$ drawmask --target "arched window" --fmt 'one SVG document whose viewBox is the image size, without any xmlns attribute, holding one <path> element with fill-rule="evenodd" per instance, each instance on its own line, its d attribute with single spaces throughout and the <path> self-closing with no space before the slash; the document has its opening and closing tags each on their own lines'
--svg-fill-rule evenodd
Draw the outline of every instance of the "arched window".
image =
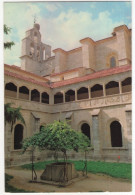
<svg viewBox="0 0 135 195">
<path fill-rule="evenodd" d="M 88 89 L 89 88 L 83 87 L 81 88 L 77 91 L 77 99 L 79 100 L 84 99 L 88 99 L 89 98 Z"/>
<path fill-rule="evenodd" d="M 29 89 L 27 87 L 23 86 L 19 88 L 19 97 L 20 99 L 24 99 L 29 100 Z"/>
<path fill-rule="evenodd" d="M 42 98 L 41 102 L 44 103 L 49 104 L 49 95 L 45 92 L 42 93 Z"/>
<path fill-rule="evenodd" d="M 112 68 L 116 66 L 116 60 L 114 56 L 110 58 L 110 67 Z"/>
<path fill-rule="evenodd" d="M 66 102 L 75 101 L 75 91 L 71 90 L 68 90 L 65 94 L 65 100 Z"/>
<path fill-rule="evenodd" d="M 34 54 L 35 49 L 34 48 L 34 44 L 32 42 L 30 45 L 30 56 L 32 57 Z"/>
<path fill-rule="evenodd" d="M 126 78 L 123 82 L 122 80 L 122 93 L 126 92 L 130 92 L 132 89 L 131 81 L 131 77 Z"/>
<path fill-rule="evenodd" d="M 39 102 L 40 100 L 40 92 L 39 94 L 38 90 L 35 89 L 31 91 L 31 101 L 34 101 Z"/>
<path fill-rule="evenodd" d="M 45 125 L 41 125 L 39 130 L 41 131 L 44 126 L 45 128 Z"/>
<path fill-rule="evenodd" d="M 90 141 L 91 139 L 90 131 L 90 127 L 87 123 L 83 123 L 81 127 L 81 129 L 82 133 L 88 137 Z"/>
<path fill-rule="evenodd" d="M 111 135 L 111 143 L 112 147 L 122 147 L 122 139 L 121 124 L 117 121 L 113 121 L 110 125 L 110 129 L 111 133 L 110 131 Z"/>
<path fill-rule="evenodd" d="M 38 40 L 37 32 L 34 32 L 34 42 L 36 42 L 37 44 Z"/>
<path fill-rule="evenodd" d="M 63 103 L 63 94 L 60 92 L 59 92 L 55 94 L 54 97 L 54 104 Z"/>
<path fill-rule="evenodd" d="M 19 124 L 15 126 L 14 135 L 14 149 L 16 150 L 17 149 L 21 149 L 22 145 L 23 135 L 23 126 L 20 124 Z"/>
<path fill-rule="evenodd" d="M 103 95 L 103 86 L 98 84 L 94 85 L 91 89 L 91 98 L 98 97 L 104 96 Z"/>
<path fill-rule="evenodd" d="M 107 85 L 106 83 L 106 95 L 120 94 L 119 93 L 119 83 L 114 81 L 110 81 Z"/>
<path fill-rule="evenodd" d="M 5 95 L 8 96 L 13 97 L 17 97 L 17 86 L 10 82 L 11 83 L 7 83 L 5 87 Z"/>
</svg>

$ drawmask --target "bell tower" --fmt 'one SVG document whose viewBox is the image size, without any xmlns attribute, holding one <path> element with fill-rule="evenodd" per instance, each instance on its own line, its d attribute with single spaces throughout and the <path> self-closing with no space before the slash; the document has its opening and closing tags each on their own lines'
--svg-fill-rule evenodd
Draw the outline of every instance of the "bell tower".
<svg viewBox="0 0 135 195">
<path fill-rule="evenodd" d="M 21 57 L 21 69 L 31 72 L 36 74 L 41 75 L 41 71 L 43 70 L 43 65 L 42 67 L 43 62 L 45 62 L 50 56 L 51 58 L 51 46 L 45 44 L 41 42 L 41 34 L 39 30 L 40 30 L 40 25 L 36 23 L 35 22 L 33 28 L 27 31 L 26 30 L 25 37 L 22 41 L 22 46 Z"/>
</svg>

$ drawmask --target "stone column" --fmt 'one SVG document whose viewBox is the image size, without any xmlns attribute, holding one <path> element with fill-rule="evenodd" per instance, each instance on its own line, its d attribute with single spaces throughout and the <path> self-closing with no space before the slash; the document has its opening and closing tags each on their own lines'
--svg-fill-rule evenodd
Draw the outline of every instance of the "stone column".
<svg viewBox="0 0 135 195">
<path fill-rule="evenodd" d="M 103 84 L 103 96 L 106 96 L 106 91 L 105 84 Z"/>
<path fill-rule="evenodd" d="M 93 137 L 94 153 L 94 159 L 96 160 L 100 160 L 102 157 L 101 140 L 99 125 L 99 115 L 100 109 L 96 109 L 92 111 L 92 119 L 93 133 Z"/>
<path fill-rule="evenodd" d="M 65 92 L 63 92 L 63 103 L 65 103 Z"/>
<path fill-rule="evenodd" d="M 122 90 L 121 81 L 119 81 L 119 90 L 120 94 L 122 94 Z"/>
<path fill-rule="evenodd" d="M 39 94 L 40 95 L 40 99 L 39 101 L 41 104 L 42 95 L 41 91 Z"/>
<path fill-rule="evenodd" d="M 49 98 L 49 104 L 52 105 L 54 104 L 54 94 L 52 93 L 50 93 Z"/>
<path fill-rule="evenodd" d="M 17 100 L 19 97 L 19 87 L 17 85 Z"/>
<path fill-rule="evenodd" d="M 31 101 L 31 90 L 29 90 L 29 101 Z"/>
<path fill-rule="evenodd" d="M 91 99 L 91 93 L 90 86 L 88 86 L 88 91 L 89 99 Z"/>
<path fill-rule="evenodd" d="M 75 89 L 75 101 L 77 101 L 77 89 Z"/>
<path fill-rule="evenodd" d="M 131 161 L 132 157 L 132 111 L 128 109 L 126 111 L 126 118 L 127 128 L 128 142 L 128 160 Z"/>
</svg>

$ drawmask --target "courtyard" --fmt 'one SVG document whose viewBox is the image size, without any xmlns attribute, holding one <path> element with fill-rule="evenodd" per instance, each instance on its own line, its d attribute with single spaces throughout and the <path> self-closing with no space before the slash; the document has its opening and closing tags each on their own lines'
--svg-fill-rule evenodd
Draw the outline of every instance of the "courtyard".
<svg viewBox="0 0 135 195">
<path fill-rule="evenodd" d="M 88 172 L 87 177 L 85 177 L 79 180 L 73 182 L 71 185 L 64 187 L 52 185 L 40 183 L 30 183 L 32 171 L 31 173 L 31 164 L 16 167 L 12 167 L 8 168 L 5 170 L 6 174 L 11 175 L 14 177 L 7 183 L 10 185 L 18 189 L 22 189 L 28 192 L 103 192 L 107 191 L 112 192 L 129 192 L 132 190 L 131 177 L 131 164 L 129 163 L 115 163 L 95 161 L 88 161 L 88 166 L 87 168 Z M 51 162 L 52 161 L 49 161 L 45 162 L 41 162 L 35 163 L 35 168 L 37 175 L 37 181 L 38 181 L 44 169 L 46 163 L 47 164 Z M 79 172 L 81 175 L 81 166 L 83 169 L 82 163 L 84 162 L 80 161 L 74 161 L 75 167 Z"/>
</svg>

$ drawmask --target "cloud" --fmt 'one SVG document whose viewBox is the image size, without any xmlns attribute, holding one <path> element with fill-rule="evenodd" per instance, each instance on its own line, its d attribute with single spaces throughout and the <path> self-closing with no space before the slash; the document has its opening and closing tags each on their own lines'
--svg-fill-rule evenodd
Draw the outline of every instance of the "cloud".
<svg viewBox="0 0 135 195">
<path fill-rule="evenodd" d="M 53 12 L 57 10 L 57 9 L 61 7 L 61 4 L 57 3 L 57 4 L 53 2 L 48 2 L 50 3 L 46 3 L 45 6 L 45 7 L 48 11 Z"/>
<path fill-rule="evenodd" d="M 52 49 L 58 48 L 62 48 L 66 50 L 69 50 L 80 46 L 79 40 L 90 36 L 93 40 L 97 40 L 105 38 L 111 35 L 114 27 L 124 24 L 124 21 L 115 22 L 108 11 L 100 12 L 97 17 L 93 19 L 92 12 L 84 11 L 79 11 L 72 9 L 68 9 L 64 12 L 61 8 L 55 17 L 52 15 L 45 18 L 41 17 L 41 13 L 46 5 L 53 6 L 49 8 L 51 12 L 58 10 L 58 6 L 61 7 L 61 4 L 45 4 L 42 7 L 37 4 L 31 3 L 5 3 L 4 21 L 8 26 L 12 28 L 11 33 L 5 38 L 15 42 L 15 46 L 13 46 L 11 50 L 5 52 L 5 63 L 19 65 L 20 61 L 19 58 L 21 54 L 21 41 L 25 36 L 25 31 L 33 27 L 33 17 L 35 14 L 38 16 L 38 20 L 40 24 L 41 30 L 42 40 L 43 42 L 52 46 Z"/>
<path fill-rule="evenodd" d="M 101 39 L 110 36 L 113 30 L 113 28 L 124 23 L 123 21 L 117 22 L 113 22 L 108 11 L 102 12 L 100 12 L 97 18 L 93 19 L 91 13 L 87 12 L 79 11 L 81 12 L 75 12 L 75 10 L 71 9 L 66 12 L 62 12 L 55 18 L 48 19 L 43 18 L 41 21 L 41 33 L 46 35 L 43 37 L 43 41 L 48 44 L 52 45 L 53 49 L 58 48 L 62 48 L 66 50 L 69 50 L 74 48 L 80 46 L 79 40 L 86 37 L 90 37 L 95 40 Z"/>
<path fill-rule="evenodd" d="M 21 41 L 25 36 L 25 31 L 29 29 L 33 26 L 34 20 L 34 16 L 35 14 L 38 15 L 38 19 L 40 20 L 40 11 L 39 7 L 31 3 L 5 3 L 4 6 L 4 23 L 8 26 L 12 28 L 10 33 L 6 36 L 4 36 L 5 40 L 3 41 L 11 41 L 11 40 L 15 42 L 15 46 L 12 47 L 11 50 L 4 50 L 4 63 L 11 64 L 20 65 L 20 60 L 19 58 L 21 54 Z"/>
</svg>

